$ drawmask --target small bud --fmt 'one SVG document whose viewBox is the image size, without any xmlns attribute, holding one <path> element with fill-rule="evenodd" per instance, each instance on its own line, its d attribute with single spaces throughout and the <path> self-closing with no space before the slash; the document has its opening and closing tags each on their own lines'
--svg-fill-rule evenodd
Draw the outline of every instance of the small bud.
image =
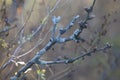
<svg viewBox="0 0 120 80">
<path fill-rule="evenodd" d="M 50 42 L 53 42 L 55 40 L 52 38 L 50 38 Z"/>
<path fill-rule="evenodd" d="M 27 64 L 26 63 L 22 61 L 18 61 L 17 63 L 23 65 Z"/>
<path fill-rule="evenodd" d="M 71 21 L 70 26 L 73 26 L 75 24 L 72 22 Z"/>
<path fill-rule="evenodd" d="M 46 71 L 47 70 L 43 69 L 41 71 L 44 75 Z"/>
<path fill-rule="evenodd" d="M 82 28 L 87 28 L 88 24 L 87 23 L 83 23 L 83 21 L 81 21 L 80 23 L 79 21 L 79 26 Z"/>
<path fill-rule="evenodd" d="M 32 68 L 28 68 L 25 72 L 25 73 L 29 73 L 27 72 L 32 71 Z"/>
<path fill-rule="evenodd" d="M 95 15 L 90 15 L 88 19 L 89 20 L 93 19 L 94 17 L 95 19 Z"/>
<path fill-rule="evenodd" d="M 64 34 L 66 30 L 62 28 L 60 28 L 59 32 L 60 30 L 60 34 Z"/>
<path fill-rule="evenodd" d="M 91 12 L 91 9 L 86 7 L 87 8 L 84 8 L 87 13 Z"/>
<path fill-rule="evenodd" d="M 111 45 L 107 42 L 106 44 L 107 48 L 111 48 Z"/>
<path fill-rule="evenodd" d="M 86 23 L 84 26 L 84 28 L 87 28 L 88 24 Z"/>
<path fill-rule="evenodd" d="M 74 18 L 76 19 L 80 17 L 80 15 L 78 15 Z"/>
<path fill-rule="evenodd" d="M 59 17 L 53 16 L 52 20 L 54 24 L 58 23 L 61 19 L 61 18 L 62 17 L 58 16 Z"/>
</svg>

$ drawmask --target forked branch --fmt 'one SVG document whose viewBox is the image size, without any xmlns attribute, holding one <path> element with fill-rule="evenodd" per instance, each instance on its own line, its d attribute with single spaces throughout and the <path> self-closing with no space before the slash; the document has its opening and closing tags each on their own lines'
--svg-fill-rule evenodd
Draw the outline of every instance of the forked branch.
<svg viewBox="0 0 120 80">
<path fill-rule="evenodd" d="M 11 77 L 11 80 L 18 80 L 22 73 L 23 73 L 34 64 L 45 65 L 54 64 L 67 63 L 65 64 L 70 63 L 72 63 L 77 60 L 84 57 L 92 54 L 93 53 L 101 51 L 105 51 L 107 49 L 111 48 L 111 45 L 107 44 L 105 47 L 97 49 L 98 48 L 96 48 L 81 55 L 76 57 L 65 60 L 51 61 L 45 61 L 40 59 L 42 56 L 43 55 L 55 44 L 58 43 L 64 43 L 69 41 L 73 41 L 77 42 L 82 41 L 83 43 L 84 39 L 81 38 L 80 35 L 81 34 L 83 30 L 87 28 L 87 21 L 91 20 L 95 17 L 92 15 L 91 14 L 93 10 L 93 8 L 95 4 L 96 0 L 94 0 L 92 5 L 88 8 L 85 8 L 85 10 L 87 13 L 86 18 L 84 20 L 80 20 L 80 16 L 78 15 L 75 16 L 65 28 L 60 28 L 59 32 L 57 36 L 55 36 L 57 23 L 59 23 L 61 19 L 60 15 L 59 17 L 55 17 L 55 15 L 52 19 L 53 23 L 53 28 L 50 40 L 46 45 L 46 46 L 39 51 L 31 60 L 29 60 L 25 66 L 20 69 L 14 77 Z M 61 36 L 74 26 L 74 24 L 78 21 L 79 28 L 76 29 L 73 33 L 73 34 L 67 37 L 63 37 Z"/>
</svg>

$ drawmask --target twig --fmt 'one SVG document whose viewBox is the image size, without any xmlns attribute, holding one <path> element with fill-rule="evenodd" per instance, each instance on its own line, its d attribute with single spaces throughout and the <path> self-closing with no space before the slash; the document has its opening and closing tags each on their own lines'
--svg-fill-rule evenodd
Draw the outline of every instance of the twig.
<svg viewBox="0 0 120 80">
<path fill-rule="evenodd" d="M 50 31 L 50 29 L 47 34 L 45 36 L 42 41 L 40 40 L 38 40 L 35 46 L 31 49 L 25 53 L 16 57 L 17 58 L 23 57 L 24 56 L 31 52 L 35 49 L 37 48 L 35 47 L 38 47 L 44 40 L 45 42 L 45 40 L 47 36 Z M 44 26 L 43 22 L 42 24 L 39 25 L 39 26 L 36 30 L 31 36 L 31 39 L 36 35 L 38 31 L 41 31 Z M 58 5 L 58 4 L 60 1 L 61 0 L 57 1 L 55 5 L 50 11 L 47 15 L 49 18 L 49 15 L 53 14 L 51 13 L 54 12 L 57 7 L 56 4 Z M 22 44 L 24 44 L 28 41 L 26 39 L 26 41 Z M 46 21 L 47 21 L 47 20 L 46 19 Z"/>
<path fill-rule="evenodd" d="M 33 9 L 35 5 L 36 0 L 34 0 L 33 5 L 32 5 L 30 13 L 22 26 L 18 32 L 15 37 L 20 33 L 27 23 L 29 19 L 30 18 L 33 11 Z"/>
<path fill-rule="evenodd" d="M 4 27 L 4 29 L 0 30 L 0 33 L 6 32 L 17 27 L 17 25 L 15 25 L 11 27 L 7 27 L 9 26 Z"/>
<path fill-rule="evenodd" d="M 88 52 L 84 53 L 81 55 L 70 59 L 64 60 L 52 61 L 48 61 L 38 60 L 36 63 L 40 65 L 46 65 L 55 64 L 66 63 L 64 64 L 72 63 L 77 60 L 81 58 L 84 58 L 85 56 L 89 56 L 94 53 L 102 51 L 106 51 L 107 49 L 111 48 L 111 45 L 107 44 L 105 47 L 98 49 L 96 48 Z"/>
</svg>

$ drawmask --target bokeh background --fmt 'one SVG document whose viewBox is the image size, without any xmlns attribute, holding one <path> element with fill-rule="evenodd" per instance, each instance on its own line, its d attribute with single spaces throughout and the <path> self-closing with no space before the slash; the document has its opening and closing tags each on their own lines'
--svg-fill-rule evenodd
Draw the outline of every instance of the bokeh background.
<svg viewBox="0 0 120 80">
<path fill-rule="evenodd" d="M 75 43 L 74 41 L 65 43 L 63 44 L 56 44 L 40 59 L 47 60 L 66 59 L 77 56 L 84 52 L 91 50 L 94 46 L 99 48 L 103 46 L 108 42 L 112 44 L 112 48 L 108 50 L 105 52 L 99 52 L 89 57 L 85 57 L 84 61 L 81 59 L 71 64 L 59 64 L 43 66 L 36 65 L 32 66 L 31 70 L 27 72 L 26 77 L 27 75 L 27 80 L 41 80 L 43 79 L 39 79 L 37 72 L 38 69 L 43 70 L 41 69 L 46 69 L 45 76 L 46 80 L 120 80 L 120 26 L 119 28 L 120 22 L 120 0 L 96 0 L 96 3 L 94 7 L 93 13 L 96 17 L 94 19 L 88 22 L 88 28 L 84 30 L 82 34 L 81 33 L 81 37 L 85 39 L 88 43 L 84 43 L 80 42 L 81 43 Z M 20 49 L 15 56 L 19 56 L 26 53 L 34 47 L 36 48 L 30 52 L 26 55 L 19 58 L 20 59 L 15 59 L 16 63 L 18 61 L 25 62 L 25 63 L 31 59 L 36 53 L 46 45 L 49 40 L 51 32 L 50 32 L 53 25 L 52 20 L 52 16 L 61 16 L 62 20 L 58 23 L 56 31 L 58 31 L 60 27 L 65 27 L 75 15 L 80 15 L 81 19 L 85 19 L 86 13 L 84 10 L 85 7 L 89 7 L 92 4 L 93 0 L 5 0 L 6 2 L 5 6 L 6 12 L 5 14 L 2 10 L 0 13 L 1 20 L 0 21 L 0 30 L 2 30 L 6 27 L 10 27 L 16 25 L 18 26 L 14 28 L 9 30 L 10 31 L 0 33 L 0 64 L 1 68 L 5 63 L 7 63 L 15 51 L 18 46 L 20 46 L 20 36 L 18 32 L 24 24 L 23 35 L 21 35 L 25 38 L 29 38 L 32 33 L 33 32 L 38 28 L 40 24 L 44 23 L 44 24 L 43 28 L 39 31 L 37 33 L 32 39 L 20 47 Z M 17 66 L 15 62 L 11 62 L 13 63 L 8 64 L 6 68 L 0 70 L 0 80 L 9 80 L 11 76 L 15 75 L 16 72 L 24 65 L 20 64 Z M 72 33 L 78 26 L 76 23 L 75 26 L 63 36 L 66 37 L 72 34 Z M 56 2 L 60 2 L 57 5 L 57 6 L 53 12 L 48 16 L 50 10 L 55 6 Z M 10 23 L 6 25 L 2 16 L 6 16 Z M 1 0 L 0 0 L 0 4 L 1 10 L 4 0 Z M 17 1 L 15 5 L 15 2 L 12 1 Z M 24 40 L 22 37 L 22 41 Z"/>
</svg>

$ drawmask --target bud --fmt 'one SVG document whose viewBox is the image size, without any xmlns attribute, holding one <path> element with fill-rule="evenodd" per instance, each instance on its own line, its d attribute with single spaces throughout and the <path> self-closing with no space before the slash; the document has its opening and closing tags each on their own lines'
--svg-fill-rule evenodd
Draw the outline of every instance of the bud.
<svg viewBox="0 0 120 80">
<path fill-rule="evenodd" d="M 95 19 L 95 15 L 91 14 L 88 19 L 89 20 L 93 19 L 94 17 Z"/>
</svg>

